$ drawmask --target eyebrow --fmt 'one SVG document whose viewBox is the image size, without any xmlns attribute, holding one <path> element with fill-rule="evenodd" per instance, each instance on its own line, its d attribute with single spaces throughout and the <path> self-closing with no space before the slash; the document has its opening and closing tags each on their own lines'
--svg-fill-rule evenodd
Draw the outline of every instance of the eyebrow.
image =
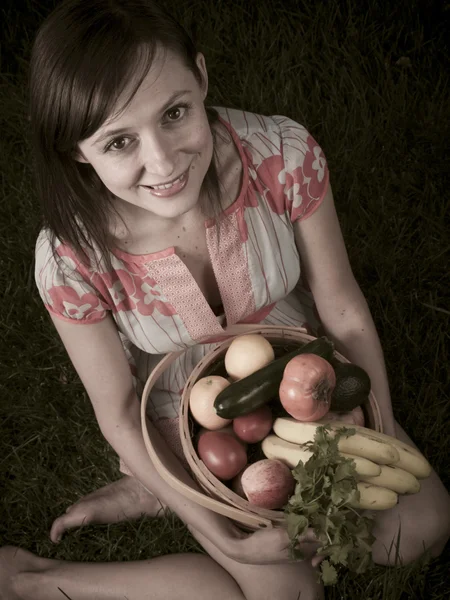
<svg viewBox="0 0 450 600">
<path fill-rule="evenodd" d="M 178 99 L 186 94 L 191 93 L 191 90 L 181 90 L 172 94 L 166 102 L 161 108 L 159 112 L 163 113 Z M 127 132 L 130 128 L 120 128 L 116 129 L 108 130 L 102 134 L 94 141 L 93 145 L 97 145 L 104 140 L 109 137 Z"/>
</svg>

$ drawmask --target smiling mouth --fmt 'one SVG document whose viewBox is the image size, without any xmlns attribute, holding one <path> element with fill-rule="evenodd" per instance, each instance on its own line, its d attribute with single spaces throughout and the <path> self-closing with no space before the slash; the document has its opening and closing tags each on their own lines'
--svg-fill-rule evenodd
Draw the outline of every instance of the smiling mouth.
<svg viewBox="0 0 450 600">
<path fill-rule="evenodd" d="M 187 175 L 189 170 L 189 167 L 182 175 L 175 180 L 170 183 L 162 185 L 154 186 L 142 186 L 153 190 L 166 190 L 171 188 L 177 184 L 183 182 Z"/>
</svg>

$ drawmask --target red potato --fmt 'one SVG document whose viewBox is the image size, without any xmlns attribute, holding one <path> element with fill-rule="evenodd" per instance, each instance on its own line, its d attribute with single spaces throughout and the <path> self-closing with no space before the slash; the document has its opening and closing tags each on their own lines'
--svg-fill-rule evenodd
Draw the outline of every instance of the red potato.
<svg viewBox="0 0 450 600">
<path fill-rule="evenodd" d="M 268 435 L 272 428 L 273 419 L 272 416 L 272 412 L 269 406 L 265 405 L 254 411 L 245 415 L 234 418 L 232 426 L 237 437 L 246 442 L 251 443 L 256 443 L 262 440 Z"/>
<path fill-rule="evenodd" d="M 219 479 L 225 481 L 233 479 L 247 464 L 247 456 L 246 451 L 242 443 L 231 434 L 218 431 L 209 431 L 200 436 L 198 443 L 198 455 L 208 469 Z"/>
<path fill-rule="evenodd" d="M 279 390 L 280 402 L 288 413 L 295 419 L 306 422 L 319 420 L 326 415 L 330 408 L 331 396 L 336 384 L 336 378 L 334 370 L 331 364 L 321 357 L 314 354 L 301 354 L 290 360 L 285 368 Z"/>
<path fill-rule="evenodd" d="M 244 471 L 241 477 L 241 481 L 242 487 L 247 498 L 250 503 L 263 508 L 272 509 L 278 509 L 283 507 L 287 503 L 295 488 L 295 481 L 293 476 L 289 467 L 279 460 L 271 459 L 263 459 L 248 466 Z"/>
<path fill-rule="evenodd" d="M 237 439 L 243 446 L 247 451 L 248 445 L 245 441 L 244 441 L 238 437 L 234 431 L 233 426 L 234 425 L 230 424 L 216 431 L 221 432 L 230 435 L 235 439 Z M 209 430 L 203 427 L 201 427 L 197 435 L 197 443 L 201 436 L 211 430 Z"/>
</svg>

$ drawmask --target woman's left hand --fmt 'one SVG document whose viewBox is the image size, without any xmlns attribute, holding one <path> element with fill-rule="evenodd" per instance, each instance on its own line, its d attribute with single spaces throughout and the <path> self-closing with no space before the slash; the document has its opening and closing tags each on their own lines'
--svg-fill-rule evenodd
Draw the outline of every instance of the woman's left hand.
<svg viewBox="0 0 450 600">
<path fill-rule="evenodd" d="M 261 529 L 251 533 L 246 533 L 241 530 L 237 533 L 235 542 L 232 551 L 229 556 L 238 562 L 246 564 L 279 564 L 297 562 L 301 560 L 311 561 L 318 558 L 317 551 L 321 544 L 315 535 L 313 529 L 308 529 L 305 535 L 298 537 L 298 548 L 304 553 L 305 559 L 292 559 L 289 552 L 290 540 L 287 531 L 284 527 L 276 527 L 268 529 Z"/>
</svg>

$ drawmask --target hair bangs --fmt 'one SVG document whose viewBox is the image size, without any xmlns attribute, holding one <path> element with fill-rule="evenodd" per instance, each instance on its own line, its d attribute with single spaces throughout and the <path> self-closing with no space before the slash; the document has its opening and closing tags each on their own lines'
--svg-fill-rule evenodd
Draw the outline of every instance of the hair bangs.
<svg viewBox="0 0 450 600">
<path fill-rule="evenodd" d="M 91 65 L 82 65 L 73 82 L 71 96 L 72 115 L 68 115 L 66 134 L 63 141 L 64 149 L 60 147 L 61 151 L 73 151 L 78 143 L 92 136 L 103 125 L 109 120 L 114 120 L 125 110 L 132 100 L 152 66 L 157 47 L 157 43 L 138 44 L 131 42 L 125 52 L 122 45 L 121 51 L 117 53 L 117 40 L 111 39 L 111 50 L 116 52 L 115 57 L 111 53 L 100 50 L 97 56 L 91 52 Z"/>
</svg>

